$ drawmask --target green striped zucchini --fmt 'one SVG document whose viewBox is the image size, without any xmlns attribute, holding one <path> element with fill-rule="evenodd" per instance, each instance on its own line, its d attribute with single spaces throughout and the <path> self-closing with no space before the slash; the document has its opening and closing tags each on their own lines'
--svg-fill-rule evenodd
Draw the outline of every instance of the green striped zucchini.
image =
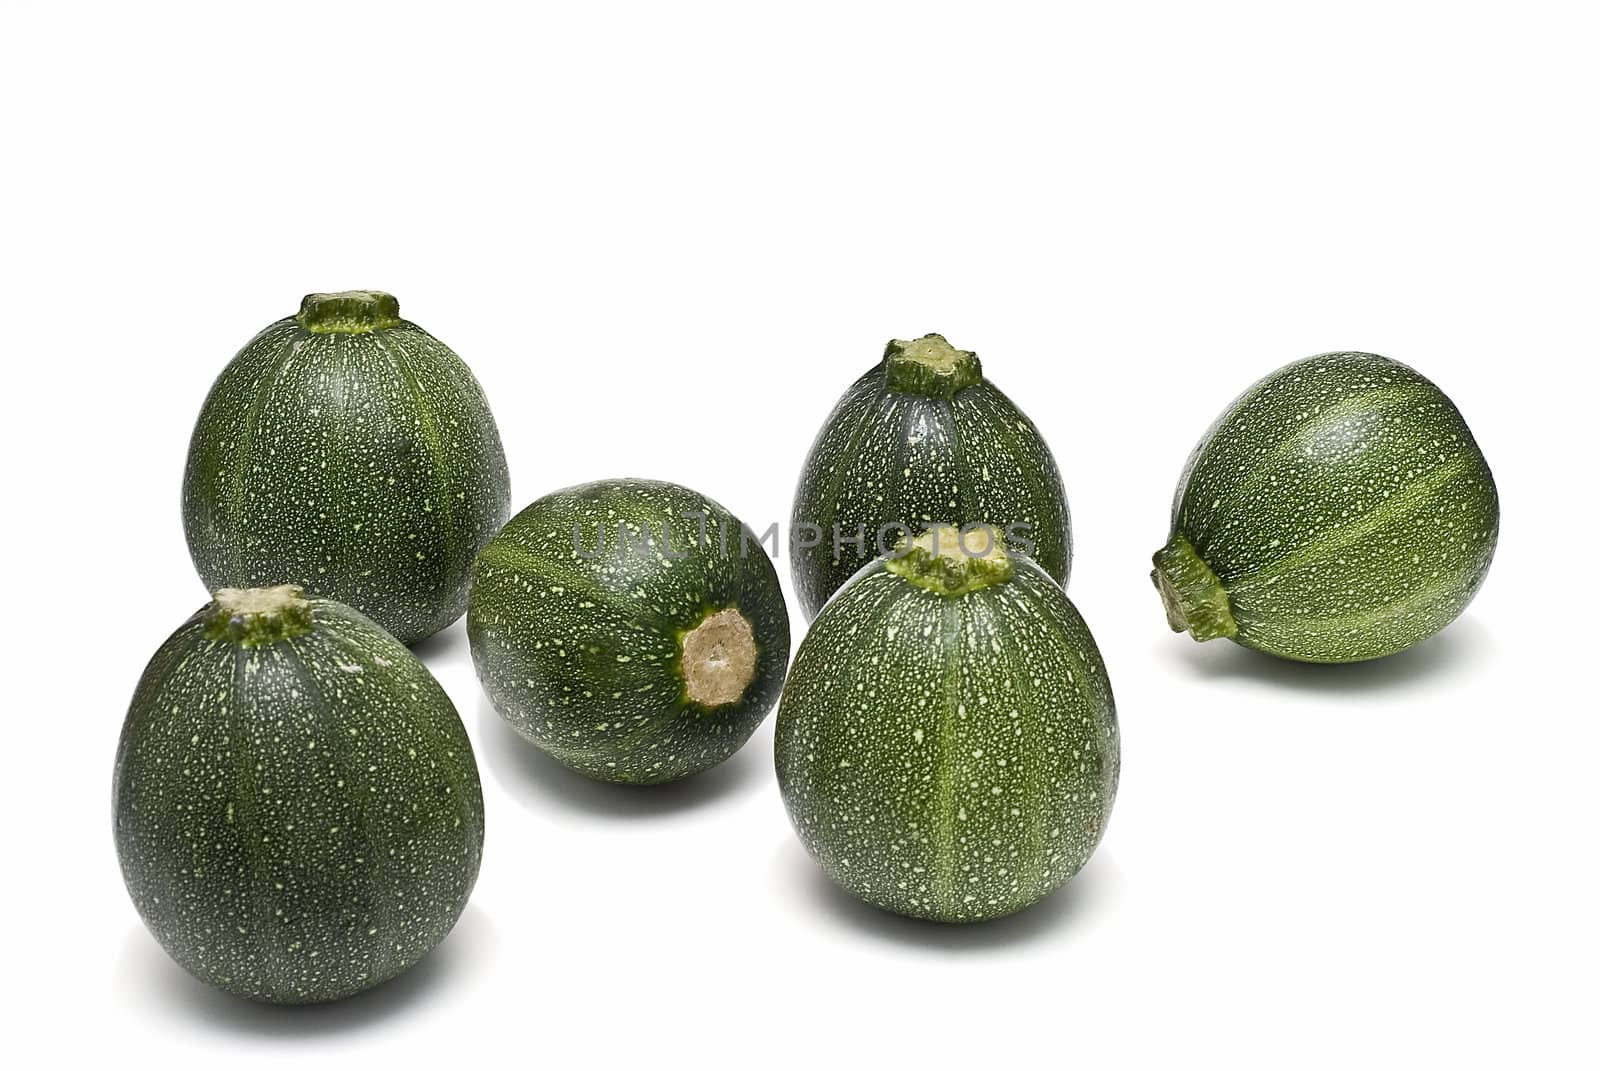
<svg viewBox="0 0 1600 1071">
<path fill-rule="evenodd" d="M 1070 518 L 1060 475 L 1049 448 L 1033 423 L 985 377 L 976 353 L 954 349 L 942 336 L 931 334 L 914 341 L 891 340 L 880 363 L 859 378 L 841 398 L 817 436 L 804 465 L 794 499 L 790 531 L 791 567 L 797 594 L 809 620 L 829 597 L 868 561 L 894 544 L 898 535 L 918 533 L 930 524 L 980 522 L 999 528 L 1064 587 L 1071 562 Z"/>
<path fill-rule="evenodd" d="M 1476 440 L 1452 402 L 1433 383 L 1403 364 L 1369 353 L 1338 351 L 1292 363 L 1256 383 L 1226 410 L 1195 449 L 1179 485 L 1170 540 L 1154 557 L 1153 579 L 1162 596 L 1171 627 L 1202 641 L 1220 637 L 1284 658 L 1310 662 L 1354 662 L 1393 654 L 1437 632 L 1458 616 L 1481 586 L 1497 544 L 1499 507 L 1495 482 Z"/>
<path fill-rule="evenodd" d="M 235 356 L 212 387 L 192 434 L 183 488 L 183 517 L 191 556 L 207 589 L 293 582 L 359 609 L 409 645 L 445 627 L 464 613 L 471 560 L 509 515 L 509 484 L 500 439 L 482 390 L 466 366 L 446 345 L 400 317 L 396 300 L 388 294 L 360 291 L 306 296 L 299 313 L 266 327 Z"/>
<path fill-rule="evenodd" d="M 776 731 L 776 765 L 782 794 L 799 837 L 830 878 L 866 902 L 897 914 L 957 923 L 994 918 L 1028 907 L 1064 883 L 1085 864 L 1105 830 L 1119 778 L 1119 738 L 1111 688 L 1094 639 L 1070 600 L 1041 568 L 978 531 L 962 538 L 949 527 L 931 529 L 911 541 L 905 553 L 869 564 L 825 606 L 800 645 L 780 705 Z"/>
<path fill-rule="evenodd" d="M 720 763 L 741 748 L 776 702 L 789 657 L 789 620 L 773 564 L 751 531 L 721 505 L 687 488 L 664 482 L 626 479 L 595 482 L 552 492 L 525 508 L 486 546 L 474 565 L 467 629 L 477 673 L 495 708 L 516 731 L 566 766 L 597 780 L 646 784 L 676 780 Z"/>
<path fill-rule="evenodd" d="M 221 591 L 162 644 L 139 681 L 120 737 L 114 776 L 115 841 L 126 885 L 143 920 L 168 953 L 189 972 L 224 991 L 263 1002 L 297 1004 L 339 1000 L 405 971 L 447 935 L 463 910 L 478 874 L 484 834 L 483 802 L 472 747 L 452 703 L 425 667 L 394 638 L 358 611 L 287 587 Z"/>
</svg>

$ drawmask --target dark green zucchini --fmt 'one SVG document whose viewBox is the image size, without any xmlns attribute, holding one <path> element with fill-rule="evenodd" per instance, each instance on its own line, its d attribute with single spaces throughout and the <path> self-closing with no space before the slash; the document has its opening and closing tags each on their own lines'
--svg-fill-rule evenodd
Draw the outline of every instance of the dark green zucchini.
<svg viewBox="0 0 1600 1071">
<path fill-rule="evenodd" d="M 298 315 L 275 322 L 251 340 L 222 372 L 205 402 L 192 436 L 183 488 L 183 516 L 191 555 L 207 588 L 292 582 L 363 611 L 408 645 L 445 627 L 464 613 L 471 561 L 509 514 L 509 483 L 499 436 L 482 390 L 465 365 L 446 345 L 400 317 L 394 297 L 374 291 L 307 295 Z"/>
<path fill-rule="evenodd" d="M 802 842 L 834 881 L 870 904 L 902 915 L 954 922 L 995 918 L 1027 907 L 1060 886 L 1085 864 L 1104 832 L 1118 784 L 1119 740 L 1111 688 L 1093 637 L 1072 604 L 1051 578 L 1030 561 L 976 531 L 963 544 L 953 527 L 917 536 L 906 555 L 871 563 L 829 601 L 800 645 L 781 701 L 776 730 L 776 765 L 783 797 Z"/>
<path fill-rule="evenodd" d="M 951 347 L 942 336 L 931 334 L 914 341 L 891 340 L 880 363 L 858 379 L 842 397 L 820 431 L 805 462 L 795 495 L 790 528 L 791 569 L 799 599 L 808 618 L 853 574 L 907 532 L 915 534 L 931 524 L 980 522 L 998 527 L 1063 586 L 1067 581 L 1071 558 L 1070 520 L 1061 478 L 1051 452 L 1033 423 L 984 376 L 976 354 Z"/>
<path fill-rule="evenodd" d="M 1403 364 L 1369 353 L 1339 351 L 1292 363 L 1256 383 L 1222 414 L 1195 450 L 1180 482 L 1169 543 L 1155 554 L 1153 576 L 1174 631 L 1189 631 L 1198 641 L 1222 637 L 1283 658 L 1312 662 L 1353 662 L 1390 655 L 1434 634 L 1456 618 L 1481 586 L 1496 547 L 1500 509 L 1495 483 L 1481 450 L 1455 406 L 1434 384 Z"/>
<path fill-rule="evenodd" d="M 223 591 L 172 635 L 149 662 L 130 705 L 117 754 L 114 783 L 115 840 L 127 888 L 147 926 L 173 958 L 193 975 L 229 993 L 271 1003 L 299 1004 L 339 999 L 383 982 L 410 967 L 447 935 L 463 910 L 478 873 L 484 833 L 483 804 L 472 748 L 455 709 L 427 669 L 388 633 L 351 608 L 286 587 Z"/>
<path fill-rule="evenodd" d="M 497 711 L 522 735 L 565 765 L 597 780 L 656 784 L 678 779 L 721 763 L 743 745 L 776 702 L 790 654 L 788 616 L 773 565 L 753 534 L 721 505 L 687 488 L 664 482 L 625 479 L 591 483 L 550 493 L 521 511 L 483 550 L 474 567 L 468 618 L 469 637 L 479 678 Z"/>
</svg>

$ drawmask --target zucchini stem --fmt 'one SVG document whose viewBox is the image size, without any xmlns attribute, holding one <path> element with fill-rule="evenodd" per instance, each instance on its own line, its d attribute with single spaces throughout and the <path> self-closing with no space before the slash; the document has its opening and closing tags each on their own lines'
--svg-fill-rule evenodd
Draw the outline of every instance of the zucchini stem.
<svg viewBox="0 0 1600 1071">
<path fill-rule="evenodd" d="M 1188 631 L 1197 642 L 1235 636 L 1238 631 L 1227 592 L 1220 580 L 1183 535 L 1175 533 L 1167 545 L 1153 555 L 1154 568 L 1151 577 L 1163 600 L 1169 625 L 1176 632 Z"/>
<path fill-rule="evenodd" d="M 297 321 L 310 332 L 321 334 L 332 333 L 361 334 L 397 326 L 401 323 L 397 299 L 389 294 L 377 291 L 347 291 L 343 292 L 307 294 L 303 299 Z"/>
<path fill-rule="evenodd" d="M 988 525 L 974 525 L 964 529 L 943 525 L 929 528 L 914 538 L 903 538 L 885 564 L 885 569 L 920 587 L 946 597 L 961 596 L 1012 579 L 1014 569 L 1009 552 L 1000 534 Z"/>
<path fill-rule="evenodd" d="M 209 640 L 230 642 L 247 647 L 264 646 L 311 632 L 313 628 L 311 605 L 298 585 L 282 585 L 271 587 L 243 588 L 222 588 L 217 590 L 205 622 L 205 635 Z"/>
<path fill-rule="evenodd" d="M 928 334 L 914 341 L 894 340 L 887 344 L 884 356 L 886 383 L 890 390 L 917 394 L 948 400 L 961 390 L 981 381 L 983 376 L 980 362 L 975 352 L 955 349 L 939 334 Z"/>
</svg>

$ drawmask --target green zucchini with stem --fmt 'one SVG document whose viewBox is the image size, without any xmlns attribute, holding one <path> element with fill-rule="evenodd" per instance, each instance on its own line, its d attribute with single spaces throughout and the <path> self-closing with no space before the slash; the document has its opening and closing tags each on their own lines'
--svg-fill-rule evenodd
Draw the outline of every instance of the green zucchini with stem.
<svg viewBox="0 0 1600 1071">
<path fill-rule="evenodd" d="M 553 492 L 525 508 L 483 550 L 474 566 L 467 630 L 478 675 L 494 707 L 517 732 L 561 763 L 596 780 L 641 784 L 670 782 L 715 766 L 740 749 L 777 701 L 789 659 L 788 613 L 772 562 L 752 532 L 720 504 L 686 487 L 659 481 L 623 479 L 594 482 Z"/>
<path fill-rule="evenodd" d="M 294 581 L 313 593 L 353 605 L 409 645 L 445 627 L 464 613 L 471 560 L 509 515 L 509 482 L 499 434 L 481 387 L 461 359 L 429 333 L 400 317 L 396 298 L 379 291 L 307 295 L 298 314 L 268 325 L 232 359 L 209 392 L 192 434 L 183 486 L 183 518 L 191 556 L 207 590 Z"/>
<path fill-rule="evenodd" d="M 1221 638 L 1290 660 L 1327 663 L 1356 662 L 1394 654 L 1438 632 L 1458 616 L 1480 588 L 1493 557 L 1499 530 L 1498 492 L 1485 457 L 1454 403 L 1430 381 L 1404 364 L 1367 352 L 1333 352 L 1291 363 L 1254 384 L 1220 416 L 1194 451 L 1178 486 L 1169 541 L 1154 556 L 1153 581 L 1161 595 L 1170 627 L 1202 641 Z"/>
<path fill-rule="evenodd" d="M 449 933 L 466 905 L 479 869 L 484 835 L 483 800 L 472 747 L 451 701 L 421 662 L 384 630 L 351 607 L 283 587 L 221 590 L 161 646 L 142 675 L 127 713 L 117 753 L 113 786 L 115 840 L 125 882 L 140 916 L 167 952 L 191 974 L 225 991 L 265 1003 L 298 1004 L 336 1000 L 375 986 L 409 968 Z"/>
<path fill-rule="evenodd" d="M 977 353 L 956 349 L 938 334 L 911 341 L 891 340 L 881 361 L 850 386 L 823 425 L 805 461 L 794 498 L 790 529 L 791 569 L 797 593 L 808 619 L 864 564 L 893 545 L 900 535 L 918 533 L 930 525 L 978 522 L 995 526 L 1064 587 L 1069 575 L 1072 548 L 1069 510 L 1056 461 L 1036 426 L 1006 395 L 986 379 Z"/>
<path fill-rule="evenodd" d="M 1095 642 L 1079 613 L 1050 576 L 991 533 L 935 527 L 900 545 L 899 553 L 870 563 L 828 602 L 800 645 L 780 704 L 774 754 L 782 795 L 799 837 L 830 878 L 867 903 L 898 914 L 947 922 L 981 921 L 1017 912 L 1056 890 L 1085 864 L 1104 833 L 1115 796 L 1120 768 L 1119 734 L 1111 688 Z"/>
</svg>

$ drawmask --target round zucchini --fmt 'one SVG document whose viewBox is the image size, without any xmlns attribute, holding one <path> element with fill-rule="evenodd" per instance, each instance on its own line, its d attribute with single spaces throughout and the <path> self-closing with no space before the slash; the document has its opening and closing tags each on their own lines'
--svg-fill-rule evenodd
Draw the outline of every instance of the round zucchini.
<svg viewBox="0 0 1600 1071">
<path fill-rule="evenodd" d="M 1202 641 L 1221 637 L 1287 659 L 1328 664 L 1386 657 L 1430 636 L 1456 618 L 1478 590 L 1490 565 L 1498 536 L 1499 504 L 1493 476 L 1471 432 L 1452 402 L 1433 383 L 1403 364 L 1369 353 L 1339 351 L 1292 363 L 1254 384 L 1221 415 L 1191 456 L 1175 498 L 1171 538 L 1154 556 L 1153 580 L 1161 594 L 1171 628 Z"/>
<path fill-rule="evenodd" d="M 917 533 L 930 524 L 979 522 L 998 527 L 1064 587 L 1071 561 L 1070 517 L 1058 467 L 1037 428 L 997 387 L 984 378 L 977 354 L 953 348 L 943 337 L 932 333 L 914 341 L 891 340 L 880 363 L 859 378 L 841 398 L 816 437 L 804 465 L 795 495 L 790 528 L 791 566 L 797 593 L 808 620 L 864 564 L 894 545 L 898 536 Z"/>
<path fill-rule="evenodd" d="M 123 727 L 114 776 L 114 836 L 127 888 L 146 925 L 173 959 L 198 978 L 229 993 L 269 1003 L 300 1004 L 340 999 L 376 985 L 408 969 L 448 934 L 464 908 L 479 870 L 485 826 L 480 783 L 470 743 L 453 705 L 426 668 L 389 634 L 352 608 L 286 587 L 221 590 L 159 648 L 138 684 Z"/>
<path fill-rule="evenodd" d="M 1118 731 L 1111 688 L 1094 639 L 1069 599 L 1046 573 L 982 529 L 965 535 L 943 526 L 929 530 L 865 568 L 829 601 L 800 645 L 781 701 L 776 728 L 776 764 L 782 795 L 799 836 L 830 878 L 867 903 L 903 915 L 954 923 L 996 918 L 1029 906 L 1059 887 L 1085 864 L 1102 836 L 1115 797 L 1120 765 Z"/>
<path fill-rule="evenodd" d="M 496 710 L 519 733 L 562 763 L 596 780 L 645 784 L 672 781 L 714 766 L 738 751 L 765 717 L 781 690 L 789 655 L 789 623 L 774 566 L 752 532 L 717 502 L 672 483 L 627 479 L 591 483 L 552 492 L 525 508 L 485 547 L 474 565 L 467 628 L 477 673 Z"/>
<path fill-rule="evenodd" d="M 183 515 L 190 554 L 207 589 L 291 581 L 362 611 L 409 645 L 445 627 L 464 613 L 471 560 L 509 515 L 509 483 L 500 438 L 482 390 L 466 366 L 448 347 L 399 315 L 394 297 L 373 291 L 305 296 L 299 314 L 269 325 L 236 355 L 211 388 L 192 435 L 183 487 Z"/>
</svg>

